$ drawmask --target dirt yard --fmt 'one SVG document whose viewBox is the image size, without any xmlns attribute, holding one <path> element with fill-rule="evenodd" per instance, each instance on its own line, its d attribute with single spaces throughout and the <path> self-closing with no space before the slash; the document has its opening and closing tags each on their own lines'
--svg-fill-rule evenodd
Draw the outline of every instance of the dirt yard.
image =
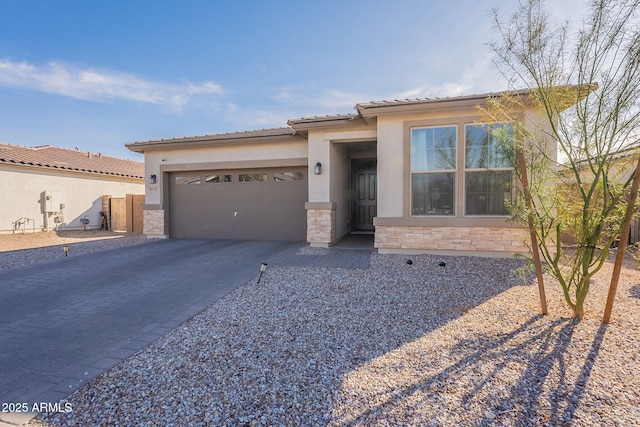
<svg viewBox="0 0 640 427">
<path fill-rule="evenodd" d="M 88 230 L 86 231 L 57 231 L 32 233 L 4 234 L 0 234 L 0 252 L 53 246 L 100 240 L 114 239 L 121 238 L 128 235 L 126 233 L 100 230 Z"/>
</svg>

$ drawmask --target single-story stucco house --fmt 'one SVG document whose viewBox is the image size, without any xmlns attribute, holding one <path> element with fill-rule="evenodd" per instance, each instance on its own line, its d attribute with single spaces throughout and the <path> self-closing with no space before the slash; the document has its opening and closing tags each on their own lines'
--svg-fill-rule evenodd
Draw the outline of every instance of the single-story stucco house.
<svg viewBox="0 0 640 427">
<path fill-rule="evenodd" d="M 379 252 L 476 254 L 501 256 L 526 251 L 525 240 L 528 234 L 520 225 L 510 222 L 505 201 L 514 198 L 515 176 L 507 161 L 500 156 L 491 129 L 509 124 L 499 123 L 485 124 L 477 107 L 501 92 L 477 95 L 445 98 L 386 101 L 357 104 L 353 114 L 311 117 L 289 120 L 287 127 L 211 135 L 142 141 L 126 144 L 129 149 L 145 155 L 146 197 L 144 208 L 144 233 L 151 237 L 176 237 L 305 240 L 312 246 L 324 247 L 332 245 L 351 232 L 375 233 L 374 244 Z M 529 127 L 548 130 L 549 124 L 531 108 L 525 106 L 526 111 L 517 112 Z M 529 91 L 518 91 L 517 95 L 527 97 Z M 555 152 L 554 143 L 550 140 L 550 151 Z"/>
<path fill-rule="evenodd" d="M 0 143 L 0 233 L 32 232 L 58 230 L 89 229 L 98 229 L 102 226 L 100 212 L 109 211 L 111 198 L 124 198 L 128 194 L 144 194 L 144 163 L 106 156 L 99 153 L 93 153 L 50 146 L 27 147 Z"/>
</svg>

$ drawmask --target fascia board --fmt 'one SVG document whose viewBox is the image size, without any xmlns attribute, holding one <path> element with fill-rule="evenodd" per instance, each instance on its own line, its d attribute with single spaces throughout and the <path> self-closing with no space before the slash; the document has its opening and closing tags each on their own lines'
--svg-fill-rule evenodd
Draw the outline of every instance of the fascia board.
<svg viewBox="0 0 640 427">
<path fill-rule="evenodd" d="M 225 146 L 244 145 L 275 143 L 286 143 L 303 142 L 307 139 L 299 135 L 275 135 L 273 136 L 266 136 L 239 138 L 219 139 L 203 138 L 168 140 L 150 141 L 131 143 L 124 145 L 131 151 L 142 153 L 149 151 L 170 149 L 197 148 Z"/>
<path fill-rule="evenodd" d="M 455 100 L 446 100 L 432 101 L 424 103 L 402 104 L 361 107 L 359 111 L 366 121 L 376 117 L 385 116 L 390 116 L 418 114 L 431 111 L 445 111 L 465 109 L 471 109 L 486 103 L 486 98 L 473 98 L 475 99 Z"/>
<path fill-rule="evenodd" d="M 298 121 L 290 120 L 288 123 L 295 131 L 306 131 L 324 129 L 334 129 L 358 126 L 367 126 L 372 123 L 366 123 L 359 117 L 355 116 L 351 118 L 332 119 L 308 121 Z"/>
</svg>

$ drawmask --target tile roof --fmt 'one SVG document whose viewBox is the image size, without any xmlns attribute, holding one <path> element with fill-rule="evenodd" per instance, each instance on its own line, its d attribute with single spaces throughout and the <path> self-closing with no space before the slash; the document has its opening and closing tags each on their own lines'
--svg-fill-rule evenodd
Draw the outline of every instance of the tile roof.
<svg viewBox="0 0 640 427">
<path fill-rule="evenodd" d="M 360 116 L 356 114 L 349 113 L 347 114 L 324 115 L 320 116 L 304 117 L 289 120 L 288 122 L 290 125 L 306 123 L 321 122 L 333 121 L 346 120 L 354 120 Z"/>
<path fill-rule="evenodd" d="M 523 90 L 496 92 L 492 92 L 480 94 L 449 97 L 420 98 L 373 101 L 355 104 L 356 113 L 305 117 L 289 120 L 288 124 L 292 126 L 316 123 L 344 121 L 354 120 L 360 117 L 365 119 L 376 116 L 383 109 L 390 112 L 396 109 L 390 109 L 387 107 L 399 107 L 398 111 L 415 106 L 427 106 L 431 104 L 446 102 L 457 102 L 471 100 L 480 100 L 503 95 L 509 93 L 516 95 L 525 95 L 531 92 L 528 88 Z"/>
<path fill-rule="evenodd" d="M 295 130 L 289 127 L 282 127 L 278 128 L 274 128 L 223 133 L 214 134 L 210 134 L 172 138 L 155 139 L 139 141 L 132 143 L 126 144 L 127 148 L 136 144 L 159 143 L 193 142 L 200 141 L 224 140 L 231 139 L 254 138 L 274 136 L 291 136 L 296 134 Z"/>
<path fill-rule="evenodd" d="M 363 109 L 396 106 L 405 105 L 428 104 L 442 102 L 460 101 L 478 99 L 483 99 L 501 96 L 505 94 L 522 95 L 526 95 L 530 93 L 531 89 L 519 89 L 521 90 L 495 92 L 491 92 L 478 94 L 449 97 L 418 98 L 408 99 L 400 99 L 390 100 L 374 101 L 362 103 L 358 103 L 354 108 L 359 111 Z"/>
<path fill-rule="evenodd" d="M 202 147 L 216 145 L 229 145 L 289 140 L 299 135 L 292 127 L 281 127 L 279 128 L 273 128 L 223 133 L 162 139 L 155 139 L 138 141 L 125 144 L 128 149 L 135 152 L 143 153 L 148 150 L 171 148 Z"/>
<path fill-rule="evenodd" d="M 144 163 L 106 156 L 99 153 L 93 153 L 56 147 L 50 145 L 31 147 L 27 147 L 0 143 L 0 164 L 17 164 L 33 166 L 49 169 L 55 169 L 134 178 L 144 178 Z"/>
</svg>

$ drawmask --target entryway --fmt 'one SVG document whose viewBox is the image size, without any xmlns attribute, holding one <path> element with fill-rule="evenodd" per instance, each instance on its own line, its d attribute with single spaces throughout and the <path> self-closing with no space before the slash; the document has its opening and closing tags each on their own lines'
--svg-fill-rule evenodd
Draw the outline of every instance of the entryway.
<svg viewBox="0 0 640 427">
<path fill-rule="evenodd" d="M 377 159 L 352 159 L 351 163 L 352 177 L 352 182 L 351 186 L 352 190 L 352 205 L 351 228 L 351 232 L 360 232 L 373 233 L 374 230 L 373 219 L 377 214 L 377 202 L 376 198 L 377 186 Z"/>
<path fill-rule="evenodd" d="M 341 239 L 331 247 L 334 248 L 340 249 L 363 250 L 368 250 L 370 251 L 374 249 L 374 234 L 371 232 L 352 232 Z"/>
</svg>

